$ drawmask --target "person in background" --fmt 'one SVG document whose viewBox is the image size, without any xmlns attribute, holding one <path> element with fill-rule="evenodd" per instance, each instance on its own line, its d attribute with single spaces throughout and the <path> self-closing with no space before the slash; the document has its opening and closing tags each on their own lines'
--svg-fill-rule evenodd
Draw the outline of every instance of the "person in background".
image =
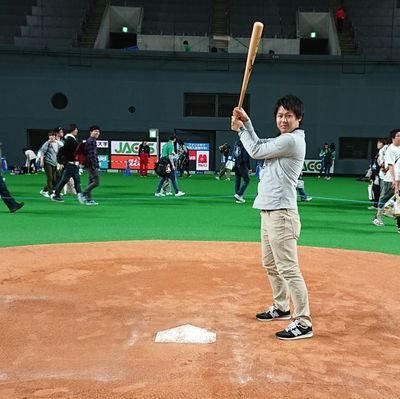
<svg viewBox="0 0 400 399">
<path fill-rule="evenodd" d="M 35 174 L 36 172 L 36 162 L 37 156 L 33 150 L 26 148 L 25 149 L 24 147 L 23 152 L 26 158 L 25 167 L 25 171 L 26 173 Z"/>
<path fill-rule="evenodd" d="M 231 147 L 226 141 L 224 144 L 218 147 L 221 154 L 221 162 L 220 169 L 218 174 L 215 178 L 219 181 L 225 174 L 226 176 L 226 180 L 229 181 L 231 180 L 231 170 L 226 168 L 226 163 L 231 152 Z"/>
<path fill-rule="evenodd" d="M 163 147 L 161 157 L 167 159 L 169 163 L 170 170 L 166 176 L 160 178 L 155 194 L 155 196 L 160 197 L 166 196 L 161 190 L 166 180 L 170 179 L 173 185 L 175 192 L 175 196 L 179 197 L 180 196 L 184 196 L 185 192 L 180 191 L 177 183 L 176 168 L 175 163 L 176 153 L 175 146 L 176 140 L 176 136 L 170 136 L 168 141 Z"/>
<path fill-rule="evenodd" d="M 250 182 L 249 172 L 250 168 L 250 158 L 240 139 L 235 142 L 233 150 L 233 156 L 235 159 L 235 165 L 234 169 L 235 175 L 235 193 L 234 198 L 236 199 L 236 203 L 244 203 L 246 202 L 243 197 L 244 193 L 248 186 Z M 243 178 L 243 184 L 240 183 Z"/>
<path fill-rule="evenodd" d="M 187 174 L 187 177 L 191 177 L 190 171 L 189 168 L 189 150 L 186 145 L 183 141 L 182 139 L 178 139 L 177 142 L 177 147 L 178 163 L 177 170 L 178 168 L 179 177 L 183 177 L 185 170 Z"/>
<path fill-rule="evenodd" d="M 312 197 L 309 197 L 306 192 L 305 189 L 305 187 L 303 173 L 302 171 L 299 176 L 296 189 L 299 195 L 302 202 L 308 202 L 312 200 Z"/>
<path fill-rule="evenodd" d="M 343 6 L 339 6 L 336 11 L 336 19 L 337 31 L 340 35 L 342 33 L 344 24 L 346 18 L 346 14 L 345 10 Z"/>
<path fill-rule="evenodd" d="M 40 162 L 40 167 L 43 168 L 46 174 L 46 184 L 40 192 L 40 194 L 47 198 L 51 195 L 56 184 L 57 174 L 57 156 L 59 149 L 59 144 L 56 140 L 56 134 L 53 130 L 48 133 L 48 140 L 42 146 L 39 151 L 41 155 Z"/>
<path fill-rule="evenodd" d="M 379 139 L 376 144 L 377 148 L 377 152 L 375 156 L 372 160 L 370 166 L 370 181 L 372 185 L 371 192 L 372 190 L 372 197 L 373 205 L 367 209 L 372 209 L 376 210 L 378 207 L 379 198 L 380 194 L 380 170 L 381 170 L 379 162 L 379 156 L 380 150 L 385 146 L 385 140 Z"/>
<path fill-rule="evenodd" d="M 329 146 L 329 153 L 328 151 L 329 156 L 326 161 L 327 163 L 327 174 L 326 179 L 329 180 L 331 179 L 331 170 L 333 165 L 336 158 L 336 152 L 335 145 L 334 143 L 330 143 Z"/>
<path fill-rule="evenodd" d="M 397 229 L 397 231 L 400 235 L 400 158 L 395 164 L 394 169 L 395 177 L 394 186 L 395 198 L 396 204 L 394 208 L 395 210 L 394 215 L 396 219 Z"/>
<path fill-rule="evenodd" d="M 146 140 L 139 145 L 138 153 L 139 155 L 140 166 L 139 173 L 141 177 L 143 177 L 147 176 L 148 172 L 148 165 L 150 153 L 150 148 Z"/>
<path fill-rule="evenodd" d="M 64 140 L 64 128 L 60 127 L 55 128 L 54 130 L 56 134 L 56 139 L 57 141 L 61 141 L 63 144 Z"/>
<path fill-rule="evenodd" d="M 320 178 L 323 174 L 325 177 L 325 179 L 329 180 L 331 179 L 330 175 L 330 171 L 332 166 L 333 160 L 331 146 L 335 147 L 334 146 L 333 142 L 330 146 L 328 143 L 324 143 L 324 144 L 319 154 L 319 156 L 321 160 L 321 167 L 320 172 L 318 178 Z"/>
<path fill-rule="evenodd" d="M 394 190 L 396 185 L 395 181 L 395 172 L 394 168 L 396 164 L 400 158 L 400 129 L 393 129 L 390 134 L 391 140 L 391 144 L 387 148 L 385 152 L 385 157 L 384 166 L 385 174 L 383 179 L 379 201 L 377 211 L 372 223 L 376 226 L 384 226 L 382 219 L 385 204 L 394 194 Z"/>
<path fill-rule="evenodd" d="M 58 151 L 62 153 L 63 172 L 60 180 L 55 188 L 55 192 L 51 196 L 52 201 L 57 202 L 64 202 L 61 196 L 61 191 L 71 178 L 73 179 L 74 188 L 77 194 L 78 200 L 82 205 L 85 201 L 85 200 L 81 190 L 79 171 L 79 162 L 75 160 L 75 151 L 78 145 L 77 136 L 79 131 L 76 124 L 71 124 L 69 129 L 70 131 L 65 137 L 64 146 Z"/>
<path fill-rule="evenodd" d="M 56 142 L 58 143 L 59 149 L 59 150 L 63 147 L 64 143 L 64 136 L 65 132 L 63 127 L 58 127 L 54 129 L 54 130 L 56 134 Z M 63 164 L 59 162 L 57 163 L 56 178 L 54 187 L 60 182 L 63 170 Z"/>
<path fill-rule="evenodd" d="M 191 46 L 190 46 L 188 41 L 186 40 L 184 40 L 183 43 L 182 42 L 184 52 L 191 52 L 192 48 L 191 50 Z"/>
<path fill-rule="evenodd" d="M 24 202 L 22 202 L 18 203 L 9 192 L 3 177 L 0 173 L 0 195 L 3 201 L 8 208 L 10 212 L 10 213 L 14 213 L 20 209 L 24 206 Z"/>
<path fill-rule="evenodd" d="M 97 139 L 100 135 L 101 131 L 99 126 L 94 125 L 89 128 L 89 132 L 90 136 L 86 141 L 85 146 L 86 155 L 87 157 L 85 166 L 88 174 L 88 185 L 83 193 L 83 201 L 85 205 L 97 205 L 99 204 L 92 199 L 92 190 L 100 185 L 99 174 L 99 161 L 97 155 Z"/>
<path fill-rule="evenodd" d="M 261 180 L 258 186 L 258 193 L 254 202 L 253 207 L 261 211 L 261 239 L 262 263 L 268 274 L 270 284 L 272 289 L 273 303 L 268 309 L 256 315 L 257 320 L 268 322 L 291 319 L 289 300 L 293 301 L 294 308 L 293 321 L 283 330 L 275 334 L 278 339 L 287 340 L 296 340 L 313 337 L 313 332 L 307 288 L 299 266 L 297 247 L 297 240 L 300 234 L 301 227 L 296 198 L 296 187 L 298 179 L 303 167 L 306 150 L 305 133 L 300 127 L 304 116 L 304 106 L 302 101 L 294 95 L 287 95 L 278 100 L 274 109 L 275 123 L 280 133 L 278 137 L 263 139 L 259 138 L 253 127 L 252 122 L 246 112 L 241 108 L 236 107 L 233 111 L 231 123 L 231 129 L 236 132 L 247 151 L 252 158 L 258 160 L 264 160 L 263 168 L 260 174 Z"/>
</svg>

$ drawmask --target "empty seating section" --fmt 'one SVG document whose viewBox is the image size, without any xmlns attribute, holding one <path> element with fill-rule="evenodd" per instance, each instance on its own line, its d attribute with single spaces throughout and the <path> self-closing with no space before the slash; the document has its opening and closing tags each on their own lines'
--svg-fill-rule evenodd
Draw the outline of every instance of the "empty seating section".
<svg viewBox="0 0 400 399">
<path fill-rule="evenodd" d="M 21 46 L 56 47 L 70 47 L 76 43 L 78 35 L 81 33 L 82 25 L 84 20 L 93 0 L 2 0 L 0 7 L 0 40 L 2 44 L 13 44 Z"/>
<path fill-rule="evenodd" d="M 0 5 L 0 44 L 14 44 L 14 36 L 20 34 L 19 27 L 26 23 L 26 15 L 30 13 L 32 5 L 36 4 L 36 0 L 1 0 Z"/>
<path fill-rule="evenodd" d="M 329 11 L 329 0 L 288 0 L 284 1 L 276 0 L 248 0 L 245 2 L 241 0 L 232 0 L 230 3 L 230 25 L 231 35 L 235 37 L 245 37 L 249 35 L 250 28 L 255 21 L 260 21 L 264 23 L 265 27 L 263 37 L 292 38 L 296 38 L 296 14 L 298 10 L 305 11 Z"/>
<path fill-rule="evenodd" d="M 400 55 L 400 8 L 397 8 L 397 3 L 392 0 L 380 0 L 379 2 L 368 0 L 346 0 L 344 3 L 347 14 L 354 30 L 356 42 L 362 54 L 367 56 L 388 57 L 394 57 L 398 58 Z"/>
<path fill-rule="evenodd" d="M 142 7 L 144 11 L 143 15 L 142 34 L 149 34 L 188 35 L 203 36 L 209 34 L 210 18 L 212 6 L 212 0 L 191 1 L 183 0 L 162 1 L 158 0 L 111 0 L 111 6 L 123 6 Z"/>
<path fill-rule="evenodd" d="M 0 0 L 0 44 L 12 44 L 24 46 L 47 46 L 70 47 L 76 43 L 84 22 L 95 0 Z M 296 11 L 328 11 L 333 3 L 329 0 L 231 0 L 226 3 L 230 34 L 235 37 L 249 37 L 253 21 L 262 21 L 265 25 L 264 38 L 296 38 Z M 355 40 L 362 55 L 400 57 L 400 10 L 397 6 L 398 1 L 390 0 L 342 0 L 355 34 Z M 111 6 L 127 6 L 143 8 L 142 33 L 156 35 L 160 34 L 171 35 L 206 36 L 211 34 L 212 18 L 214 0 L 189 1 L 185 0 L 110 0 Z"/>
</svg>

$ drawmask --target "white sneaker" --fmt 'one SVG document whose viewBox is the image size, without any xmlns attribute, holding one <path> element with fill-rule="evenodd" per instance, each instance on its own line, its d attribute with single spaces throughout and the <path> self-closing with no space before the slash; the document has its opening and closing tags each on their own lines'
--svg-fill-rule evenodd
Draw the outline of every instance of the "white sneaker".
<svg viewBox="0 0 400 399">
<path fill-rule="evenodd" d="M 308 197 L 302 200 L 304 202 L 308 202 L 312 200 L 314 198 L 310 197 Z"/>
<path fill-rule="evenodd" d="M 48 192 L 41 190 L 40 189 L 40 194 L 46 198 L 49 198 L 50 196 Z"/>
<path fill-rule="evenodd" d="M 93 200 L 86 200 L 84 204 L 88 206 L 95 206 L 99 205 L 98 203 Z"/>
<path fill-rule="evenodd" d="M 187 193 L 181 191 L 177 191 L 179 192 L 175 194 L 176 197 L 183 196 Z"/>
<path fill-rule="evenodd" d="M 215 177 L 216 180 L 220 180 L 220 177 L 218 176 Z"/>
<path fill-rule="evenodd" d="M 242 198 L 244 197 L 237 194 L 235 194 L 234 197 L 237 200 L 236 203 L 244 203 L 246 202 L 244 198 Z"/>
<path fill-rule="evenodd" d="M 377 226 L 381 227 L 384 226 L 384 223 L 382 222 L 383 221 L 377 218 L 375 218 L 372 223 Z"/>
<path fill-rule="evenodd" d="M 156 192 L 154 195 L 157 197 L 163 197 L 166 195 L 164 193 L 160 192 Z"/>
<path fill-rule="evenodd" d="M 77 196 L 78 200 L 80 204 L 85 204 L 86 200 L 85 196 L 81 193 L 78 193 Z"/>
</svg>

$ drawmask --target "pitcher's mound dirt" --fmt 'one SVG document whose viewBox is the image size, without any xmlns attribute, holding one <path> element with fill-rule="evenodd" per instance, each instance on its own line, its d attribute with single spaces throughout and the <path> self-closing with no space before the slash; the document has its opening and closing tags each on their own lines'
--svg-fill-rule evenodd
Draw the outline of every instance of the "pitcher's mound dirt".
<svg viewBox="0 0 400 399">
<path fill-rule="evenodd" d="M 22 398 L 230 398 L 335 398 L 400 398 L 400 350 L 399 257 L 389 255 L 302 247 L 300 251 L 301 266 L 309 288 L 315 335 L 313 339 L 290 342 L 278 341 L 273 333 L 285 327 L 287 322 L 262 323 L 255 320 L 255 313 L 267 307 L 272 300 L 267 278 L 259 262 L 259 243 L 247 243 L 141 241 L 4 248 L 0 250 L 0 398 Z M 156 332 L 188 323 L 217 333 L 217 341 L 213 344 L 163 344 L 154 342 Z"/>
</svg>

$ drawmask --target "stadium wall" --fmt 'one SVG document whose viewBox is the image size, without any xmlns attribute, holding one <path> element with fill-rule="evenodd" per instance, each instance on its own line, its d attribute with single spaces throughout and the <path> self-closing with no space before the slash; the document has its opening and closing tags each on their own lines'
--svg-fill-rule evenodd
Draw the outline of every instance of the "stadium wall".
<svg viewBox="0 0 400 399">
<path fill-rule="evenodd" d="M 120 132 L 130 132 L 133 140 L 146 136 L 149 128 L 157 128 L 166 135 L 176 131 L 215 131 L 215 143 L 211 149 L 215 154 L 215 166 L 219 163 L 218 145 L 226 141 L 234 142 L 235 136 L 230 130 L 230 118 L 184 117 L 184 93 L 240 93 L 246 54 L 136 52 L 105 50 L 72 49 L 68 50 L 46 49 L 21 49 L 8 47 L 0 50 L 0 84 L 2 88 L 0 98 L 0 139 L 9 164 L 21 164 L 24 159 L 21 148 L 28 145 L 28 131 L 42 131 L 76 122 L 84 132 L 94 123 L 117 138 Z M 340 137 L 378 138 L 388 136 L 390 130 L 400 125 L 398 118 L 400 81 L 399 64 L 368 61 L 359 57 L 350 58 L 336 57 L 297 57 L 260 54 L 256 61 L 249 86 L 251 117 L 261 137 L 276 135 L 272 113 L 275 100 L 282 95 L 293 92 L 304 100 L 306 107 L 304 126 L 307 136 L 307 159 L 316 159 L 322 142 L 334 142 L 338 148 Z M 334 171 L 341 174 L 362 174 L 368 165 L 369 159 L 342 159 L 339 152 Z M 68 100 L 68 105 L 62 111 L 53 107 L 51 100 L 55 93 L 63 93 Z"/>
</svg>

